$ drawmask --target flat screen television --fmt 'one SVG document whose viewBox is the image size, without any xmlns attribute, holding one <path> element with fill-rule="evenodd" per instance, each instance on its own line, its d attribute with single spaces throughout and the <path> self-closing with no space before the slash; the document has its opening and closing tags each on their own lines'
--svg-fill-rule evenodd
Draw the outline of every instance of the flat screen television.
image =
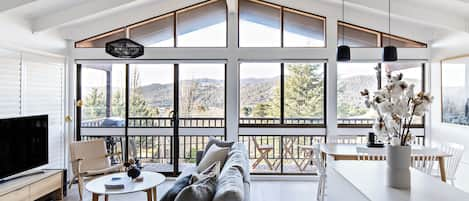
<svg viewBox="0 0 469 201">
<path fill-rule="evenodd" d="M 34 116 L 14 118 L 4 119 L 0 119 L 0 179 L 4 178 L 44 165 L 48 163 L 48 115 L 41 115 L 39 116 Z"/>
</svg>

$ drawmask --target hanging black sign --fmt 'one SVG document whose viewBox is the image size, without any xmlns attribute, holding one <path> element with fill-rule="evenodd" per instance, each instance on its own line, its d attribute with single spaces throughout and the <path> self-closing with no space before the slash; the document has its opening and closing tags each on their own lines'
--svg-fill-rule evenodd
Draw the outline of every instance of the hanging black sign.
<svg viewBox="0 0 469 201">
<path fill-rule="evenodd" d="M 122 38 L 114 41 L 109 42 L 105 44 L 106 52 L 107 53 L 115 57 L 122 58 L 136 58 L 142 56 L 144 53 L 144 46 L 136 42 L 126 38 Z"/>
</svg>

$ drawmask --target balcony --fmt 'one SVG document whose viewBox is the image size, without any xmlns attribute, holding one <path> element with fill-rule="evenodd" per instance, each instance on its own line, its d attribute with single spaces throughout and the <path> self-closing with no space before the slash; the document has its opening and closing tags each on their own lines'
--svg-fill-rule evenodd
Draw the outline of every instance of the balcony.
<svg viewBox="0 0 469 201">
<path fill-rule="evenodd" d="M 259 134 L 239 135 L 238 140 L 246 145 L 251 163 L 251 172 L 255 174 L 315 174 L 317 169 L 313 166 L 307 163 L 308 155 L 307 150 L 302 149 L 306 145 L 312 145 L 326 142 L 326 136 L 313 134 L 301 135 L 291 135 L 260 133 Z M 173 150 L 172 143 L 173 139 L 172 130 L 172 122 L 171 118 L 159 117 L 157 118 L 129 118 L 129 131 L 128 135 L 129 143 L 129 155 L 140 159 L 145 164 L 150 166 L 158 171 L 172 171 L 173 166 L 172 155 Z M 179 121 L 180 130 L 185 130 L 179 134 L 179 170 L 183 169 L 188 166 L 194 166 L 196 158 L 196 151 L 203 150 L 211 135 L 221 140 L 225 138 L 224 134 L 225 118 L 180 118 Z M 82 122 L 82 128 L 89 128 L 103 130 L 108 130 L 108 132 L 98 132 L 95 134 L 90 134 L 91 132 L 82 133 L 82 140 L 88 140 L 96 138 L 107 138 L 109 152 L 122 152 L 125 139 L 124 134 L 117 132 L 111 132 L 110 128 L 124 130 L 120 125 L 125 125 L 123 120 L 118 120 L 114 119 L 112 123 L 107 122 L 106 118 Z M 246 124 L 261 125 L 275 124 L 275 119 L 269 118 L 241 118 L 240 121 Z M 263 160 L 258 165 L 253 164 L 262 156 L 256 147 L 256 143 L 259 145 L 268 145 L 272 147 L 265 157 L 270 162 L 272 167 Z M 323 119 L 288 119 L 286 123 L 291 123 L 291 125 L 300 125 L 308 123 L 317 124 L 323 123 Z M 415 144 L 423 145 L 424 141 L 424 136 L 419 136 L 414 141 Z M 367 138 L 365 135 L 356 135 L 357 141 L 365 143 Z M 139 129 L 150 130 L 144 133 L 134 132 Z M 220 130 L 209 134 L 203 133 L 210 130 Z M 120 161 L 123 159 L 115 158 L 114 161 Z M 362 122 L 365 120 L 356 120 L 356 122 Z M 166 130 L 169 132 L 162 132 L 159 130 Z M 347 122 L 353 122 L 349 118 Z"/>
</svg>

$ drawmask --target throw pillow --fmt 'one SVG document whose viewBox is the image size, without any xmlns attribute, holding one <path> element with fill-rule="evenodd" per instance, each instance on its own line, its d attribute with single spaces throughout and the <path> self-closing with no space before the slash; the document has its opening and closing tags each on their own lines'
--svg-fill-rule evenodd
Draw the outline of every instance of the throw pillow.
<svg viewBox="0 0 469 201">
<path fill-rule="evenodd" d="M 186 187 L 179 193 L 175 199 L 175 201 L 211 201 L 215 192 L 216 186 L 216 175 L 214 174 L 210 174 L 210 176 L 198 181 L 195 183 Z"/>
<path fill-rule="evenodd" d="M 222 141 L 213 137 L 214 136 L 210 136 L 207 145 L 205 147 L 203 155 L 204 157 L 206 152 L 207 154 L 208 149 L 214 144 L 215 144 L 220 147 L 226 147 L 231 148 L 233 146 L 234 142 L 232 141 Z"/>
<path fill-rule="evenodd" d="M 193 173 L 189 183 L 191 184 L 195 183 L 200 180 L 204 179 L 206 177 L 210 176 L 210 174 L 215 174 L 218 178 L 218 176 L 220 173 L 220 169 L 221 169 L 220 165 L 220 161 L 217 161 L 211 165 L 206 169 L 199 173 Z"/>
<path fill-rule="evenodd" d="M 189 185 L 189 180 L 190 182 L 191 175 L 187 175 L 187 176 L 177 179 L 173 185 L 163 196 L 160 201 L 174 201 L 176 197 L 181 190 Z"/>
<path fill-rule="evenodd" d="M 220 167 L 223 167 L 229 151 L 229 148 L 225 147 L 220 147 L 215 144 L 210 147 L 205 155 L 202 159 L 197 168 L 197 172 L 199 173 L 203 171 L 209 167 L 209 166 L 218 161 L 220 161 Z"/>
</svg>

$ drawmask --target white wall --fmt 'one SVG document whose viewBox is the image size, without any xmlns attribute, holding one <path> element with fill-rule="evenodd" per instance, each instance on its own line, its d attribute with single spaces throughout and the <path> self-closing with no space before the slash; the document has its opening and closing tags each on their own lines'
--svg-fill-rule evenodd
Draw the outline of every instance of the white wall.
<svg viewBox="0 0 469 201">
<path fill-rule="evenodd" d="M 460 33 L 456 34 L 444 35 L 441 39 L 434 42 L 431 48 L 432 55 L 431 70 L 431 94 L 435 97 L 431 109 L 431 137 L 432 143 L 436 143 L 455 142 L 464 145 L 466 149 L 469 149 L 469 126 L 464 126 L 442 123 L 441 120 L 441 69 L 440 63 L 441 59 L 465 54 L 469 54 L 469 47 L 466 45 L 469 44 L 469 33 Z M 467 150 L 464 155 L 460 166 L 456 175 L 456 185 L 469 193 L 469 153 Z"/>
</svg>

